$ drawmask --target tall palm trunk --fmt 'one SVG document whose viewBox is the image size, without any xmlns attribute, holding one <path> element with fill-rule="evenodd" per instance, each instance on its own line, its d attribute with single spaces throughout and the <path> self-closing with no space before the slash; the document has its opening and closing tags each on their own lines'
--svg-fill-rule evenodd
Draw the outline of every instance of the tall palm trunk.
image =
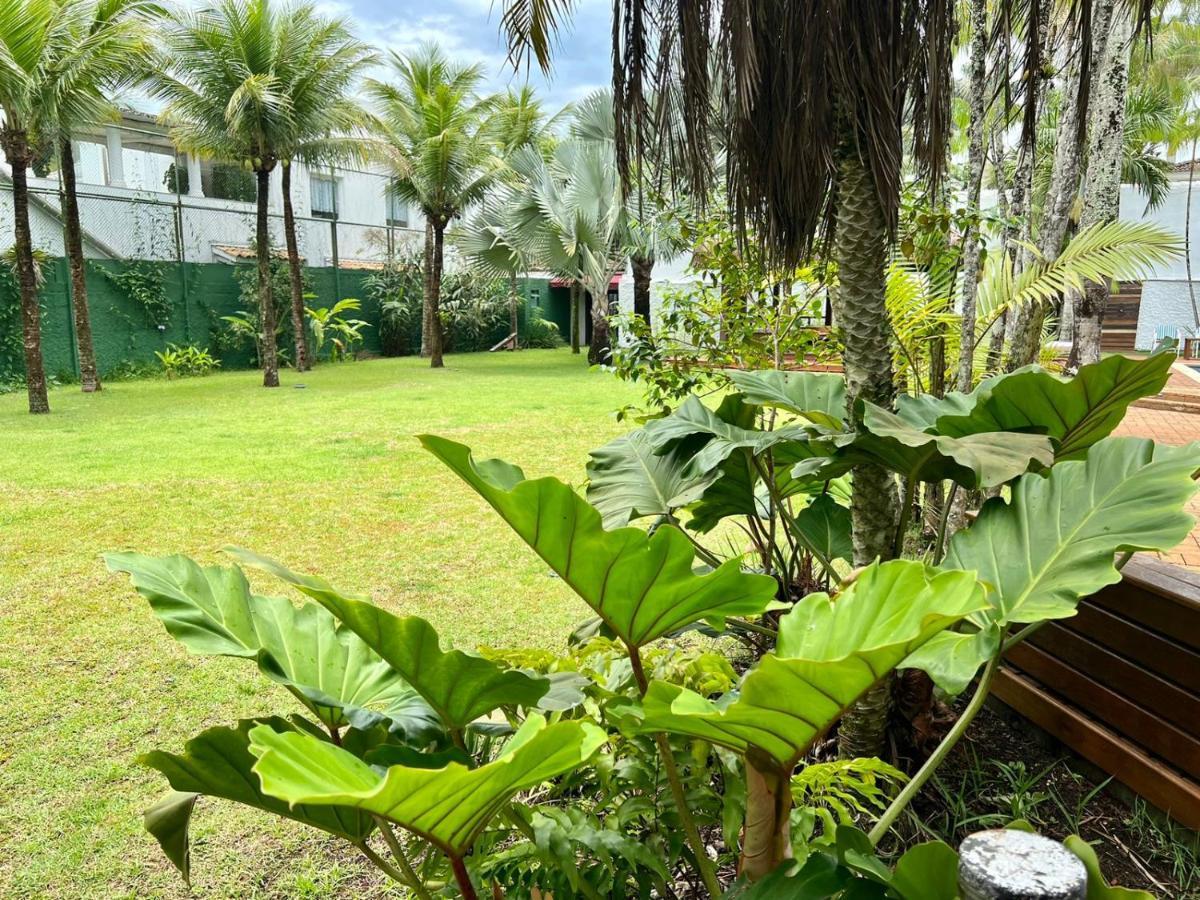
<svg viewBox="0 0 1200 900">
<path fill-rule="evenodd" d="M 270 169 L 261 165 L 256 171 L 257 188 L 256 231 L 256 246 L 258 285 L 258 297 L 260 308 L 260 325 L 262 330 L 260 366 L 262 366 L 264 387 L 279 387 L 279 382 L 276 331 L 277 324 L 271 279 L 268 216 Z"/>
<path fill-rule="evenodd" d="M 510 334 L 513 336 L 511 349 L 516 352 L 519 348 L 519 295 L 517 276 L 514 270 L 510 275 Z"/>
<path fill-rule="evenodd" d="M 7 131 L 2 137 L 4 151 L 10 167 L 13 190 L 16 271 L 20 300 L 29 413 L 42 414 L 49 412 L 48 394 L 41 349 L 40 319 L 41 315 L 29 217 L 27 171 L 32 157 L 25 132 Z"/>
<path fill-rule="evenodd" d="M 841 152 L 836 252 L 839 280 L 837 317 L 843 331 L 845 347 L 843 357 L 847 386 L 848 414 L 854 422 L 856 402 L 861 399 L 889 408 L 893 405 L 895 389 L 893 377 L 889 319 L 885 303 L 885 267 L 887 247 L 887 221 L 871 175 L 855 148 L 845 146 Z M 855 566 L 867 565 L 877 558 L 888 559 L 893 555 L 898 515 L 898 497 L 893 477 L 879 466 L 865 465 L 855 468 L 851 508 Z M 839 727 L 839 754 L 844 758 L 878 755 L 882 751 L 890 706 L 891 684 L 887 678 L 870 690 L 843 718 Z"/>
<path fill-rule="evenodd" d="M 592 290 L 592 334 L 589 343 L 588 360 L 591 365 L 603 364 L 608 361 L 611 353 L 610 330 L 607 287 L 607 283 L 597 290 Z"/>
<path fill-rule="evenodd" d="M 633 256 L 631 259 L 633 279 L 633 313 L 642 318 L 647 327 L 647 331 L 652 333 L 651 322 L 651 283 L 653 267 L 655 262 L 654 257 Z"/>
<path fill-rule="evenodd" d="M 427 358 L 431 356 L 433 325 L 432 300 L 434 277 L 434 229 L 431 214 L 426 209 L 425 216 L 424 273 L 420 355 Z"/>
<path fill-rule="evenodd" d="M 580 336 L 579 332 L 580 306 L 580 297 L 582 289 L 578 281 L 573 281 L 569 290 L 569 311 L 570 317 L 569 332 L 571 351 L 574 355 L 580 353 Z"/>
<path fill-rule="evenodd" d="M 789 820 L 792 804 L 790 773 L 780 769 L 779 764 L 770 759 L 757 762 L 748 758 L 746 764 L 746 810 L 739 867 L 739 873 L 751 881 L 757 881 L 776 869 L 784 860 L 792 857 Z"/>
<path fill-rule="evenodd" d="M 81 384 L 82 392 L 89 393 L 101 390 L 91 328 L 85 265 L 76 184 L 76 176 L 70 138 L 63 138 L 60 142 L 60 168 L 63 193 L 63 207 L 66 249 L 71 281 L 71 299 L 75 337 L 78 351 Z"/>
<path fill-rule="evenodd" d="M 970 9 L 971 34 L 969 72 L 969 103 L 970 107 L 967 188 L 966 206 L 973 213 L 978 213 L 985 162 L 984 145 L 984 132 L 987 103 L 986 58 L 988 41 L 986 0 L 971 0 Z M 978 223 L 970 227 L 965 235 L 960 351 L 957 379 L 958 390 L 966 392 L 972 387 L 976 321 L 977 291 L 981 260 Z"/>
<path fill-rule="evenodd" d="M 443 332 L 440 314 L 440 298 L 444 251 L 444 237 L 445 223 L 440 218 L 434 222 L 433 229 L 432 266 L 429 285 L 429 303 L 427 315 L 429 320 L 429 355 L 431 368 L 443 367 Z"/>
<path fill-rule="evenodd" d="M 1133 27 L 1131 16 L 1122 8 L 1115 8 L 1102 64 L 1095 79 L 1082 215 L 1080 228 L 1116 220 L 1119 212 L 1121 167 L 1123 156 L 1125 120 L 1125 101 L 1128 73 L 1128 63 Z M 1085 282 L 1083 292 L 1076 297 L 1074 335 L 1068 366 L 1073 368 L 1099 361 L 1103 318 L 1110 291 L 1108 280 Z"/>
<path fill-rule="evenodd" d="M 294 364 L 296 371 L 301 372 L 311 369 L 307 338 L 304 326 L 305 317 L 304 306 L 303 285 L 291 191 L 291 161 L 283 165 L 281 175 L 281 185 L 283 204 L 284 228 L 288 262 L 291 299 L 291 317 L 294 336 L 295 351 Z"/>
</svg>

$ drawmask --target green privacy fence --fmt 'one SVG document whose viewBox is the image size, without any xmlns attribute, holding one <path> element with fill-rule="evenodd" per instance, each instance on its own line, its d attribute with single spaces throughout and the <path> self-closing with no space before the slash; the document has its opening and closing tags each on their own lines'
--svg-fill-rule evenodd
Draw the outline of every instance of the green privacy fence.
<svg viewBox="0 0 1200 900">
<path fill-rule="evenodd" d="M 222 359 L 223 369 L 246 367 L 252 362 L 250 348 L 222 349 L 219 334 L 225 325 L 220 318 L 242 310 L 237 270 L 253 269 L 253 264 L 132 262 L 109 260 L 87 260 L 87 281 L 94 344 L 101 375 L 157 363 L 154 354 L 170 343 L 205 346 Z M 42 350 L 47 374 L 69 381 L 78 376 L 78 355 L 73 334 L 68 266 L 64 258 L 51 258 L 44 267 L 45 281 L 40 293 L 42 309 Z M 371 270 L 324 267 L 305 267 L 306 280 L 314 297 L 307 305 L 324 308 L 343 298 L 358 298 L 363 309 L 353 316 L 369 323 L 362 349 L 369 353 L 380 353 L 380 303 L 370 298 L 364 284 Z M 7 276 L 0 283 L 0 333 L 0 381 L 20 376 L 23 372 L 15 287 Z M 168 313 L 161 327 L 132 296 L 128 284 L 122 284 L 122 274 L 149 268 L 160 272 Z M 459 351 L 485 349 L 508 335 L 506 322 L 477 342 L 481 346 L 456 347 Z M 536 304 L 545 294 L 537 279 L 522 286 L 522 293 Z M 528 319 L 523 302 L 519 317 L 519 331 L 524 339 L 528 332 Z M 411 347 L 420 347 L 419 321 L 412 326 Z"/>
</svg>

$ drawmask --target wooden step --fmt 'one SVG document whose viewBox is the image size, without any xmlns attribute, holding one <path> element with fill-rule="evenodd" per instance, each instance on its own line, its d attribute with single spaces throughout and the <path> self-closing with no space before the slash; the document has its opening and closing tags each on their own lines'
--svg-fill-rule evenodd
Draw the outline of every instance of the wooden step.
<svg viewBox="0 0 1200 900">
<path fill-rule="evenodd" d="M 1159 410 L 1193 414 L 1200 414 L 1200 402 L 1185 402 L 1168 400 L 1156 397 L 1137 400 L 1133 405 L 1139 408 Z"/>
</svg>

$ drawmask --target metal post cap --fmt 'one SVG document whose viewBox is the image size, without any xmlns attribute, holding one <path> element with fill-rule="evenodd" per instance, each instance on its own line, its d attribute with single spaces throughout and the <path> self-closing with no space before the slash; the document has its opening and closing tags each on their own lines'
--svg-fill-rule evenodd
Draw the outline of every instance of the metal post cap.
<svg viewBox="0 0 1200 900">
<path fill-rule="evenodd" d="M 1087 873 L 1083 863 L 1062 844 L 1043 836 L 1019 830 L 1001 829 L 981 832 L 970 836 L 960 845 L 959 884 L 963 900 L 1087 900 Z"/>
</svg>

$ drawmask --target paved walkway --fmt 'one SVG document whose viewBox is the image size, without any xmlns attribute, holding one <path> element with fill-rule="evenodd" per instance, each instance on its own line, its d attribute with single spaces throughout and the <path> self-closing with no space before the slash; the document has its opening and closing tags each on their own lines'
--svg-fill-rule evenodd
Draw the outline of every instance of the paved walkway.
<svg viewBox="0 0 1200 900">
<path fill-rule="evenodd" d="M 1200 414 L 1140 407 L 1135 405 L 1130 409 L 1115 434 L 1153 438 L 1158 443 L 1178 445 L 1200 440 Z M 1200 570 L 1200 521 L 1189 537 L 1171 553 L 1155 554 L 1162 560 Z M 1200 393 L 1200 383 L 1177 371 L 1172 373 L 1166 391 L 1180 393 Z M 1189 510 L 1200 519 L 1200 494 L 1189 503 Z"/>
</svg>

